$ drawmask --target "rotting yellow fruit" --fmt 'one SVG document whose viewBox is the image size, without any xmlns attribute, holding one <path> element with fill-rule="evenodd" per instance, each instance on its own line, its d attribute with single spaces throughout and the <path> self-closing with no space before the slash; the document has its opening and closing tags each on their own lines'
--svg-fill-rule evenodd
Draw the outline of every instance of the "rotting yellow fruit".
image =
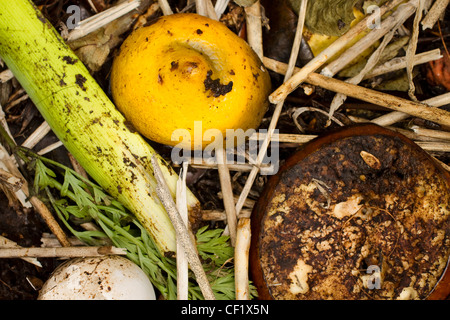
<svg viewBox="0 0 450 320">
<path fill-rule="evenodd" d="M 214 129 L 225 137 L 227 129 L 239 130 L 257 129 L 268 107 L 268 98 L 271 88 L 270 77 L 259 58 L 249 45 L 220 22 L 196 14 L 184 13 L 161 17 L 149 26 L 134 31 L 124 42 L 113 64 L 111 78 L 111 87 L 113 98 L 117 107 L 138 131 L 144 136 L 159 143 L 186 148 L 201 149 L 213 142 L 203 135 L 208 129 Z"/>
</svg>

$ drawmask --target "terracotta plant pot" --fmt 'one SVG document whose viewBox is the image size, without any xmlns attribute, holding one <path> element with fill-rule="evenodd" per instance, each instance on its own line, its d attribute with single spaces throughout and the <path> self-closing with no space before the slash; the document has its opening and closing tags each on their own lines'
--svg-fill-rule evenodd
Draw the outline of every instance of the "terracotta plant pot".
<svg viewBox="0 0 450 320">
<path fill-rule="evenodd" d="M 402 135 L 375 125 L 369 124 L 344 128 L 317 138 L 288 159 L 277 174 L 269 180 L 252 213 L 252 240 L 250 252 L 251 277 L 258 290 L 259 299 L 444 299 L 450 295 L 450 272 L 447 267 L 450 250 L 450 175 L 430 156 L 413 142 Z"/>
</svg>

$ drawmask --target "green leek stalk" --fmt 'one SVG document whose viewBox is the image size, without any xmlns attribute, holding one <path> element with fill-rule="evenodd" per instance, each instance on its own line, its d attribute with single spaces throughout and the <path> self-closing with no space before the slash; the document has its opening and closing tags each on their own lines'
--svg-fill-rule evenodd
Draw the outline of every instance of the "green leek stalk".
<svg viewBox="0 0 450 320">
<path fill-rule="evenodd" d="M 139 134 L 127 128 L 125 119 L 79 59 L 73 52 L 54 28 L 30 0 L 0 0 L 0 57 L 13 73 L 54 132 L 68 150 L 95 181 L 131 211 L 153 237 L 156 244 L 163 253 L 176 251 L 175 231 L 165 209 L 156 194 L 156 183 L 150 160 L 155 151 Z M 157 155 L 159 164 L 174 197 L 176 193 L 177 175 L 161 157 Z M 200 206 L 194 195 L 188 191 L 188 208 L 191 215 L 198 211 Z"/>
</svg>

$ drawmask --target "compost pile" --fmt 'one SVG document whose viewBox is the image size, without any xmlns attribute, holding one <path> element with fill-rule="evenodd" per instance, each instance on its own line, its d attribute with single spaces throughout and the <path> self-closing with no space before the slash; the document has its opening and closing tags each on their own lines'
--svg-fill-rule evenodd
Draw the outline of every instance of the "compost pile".
<svg viewBox="0 0 450 320">
<path fill-rule="evenodd" d="M 403 20 L 391 34 L 385 35 L 363 50 L 349 63 L 329 64 L 332 77 L 406 101 L 423 101 L 442 96 L 444 100 L 436 103 L 437 109 L 450 111 L 450 7 L 445 8 L 429 29 L 420 24 L 437 1 L 424 1 L 424 11 L 405 17 L 395 17 Z M 273 101 L 263 119 L 259 129 L 268 129 L 274 122 L 281 136 L 278 145 L 280 165 L 307 142 L 320 135 L 345 126 L 381 119 L 376 123 L 403 134 L 415 142 L 439 162 L 445 170 L 450 170 L 450 126 L 417 114 L 390 122 L 380 118 L 392 112 L 385 104 L 368 101 L 365 96 L 339 96 L 326 85 L 312 84 L 310 80 L 289 91 L 279 112 L 279 101 Z M 35 0 L 35 4 L 71 47 L 106 93 L 111 96 L 109 80 L 113 60 L 125 38 L 134 30 L 151 24 L 164 13 L 160 1 L 142 0 L 137 8 L 85 35 L 71 40 L 71 25 L 76 17 L 83 21 L 118 5 L 123 1 L 103 0 Z M 51 130 L 45 130 L 43 117 L 4 63 L 0 59 L 0 120 L 18 145 L 22 145 L 56 162 L 81 172 L 76 162 Z M 313 1 L 306 12 L 305 29 L 295 64 L 299 68 L 304 66 L 328 46 L 351 30 L 353 20 L 363 19 L 354 12 L 365 12 L 370 5 L 380 6 L 387 1 L 354 1 L 338 1 L 339 5 L 335 6 L 335 1 Z M 269 71 L 274 91 L 282 85 L 290 58 L 302 1 L 288 0 L 276 1 L 260 0 L 262 37 L 263 63 Z M 22 247 L 52 247 L 60 245 L 49 227 L 33 206 L 25 207 L 3 181 L 0 185 L 0 249 L 4 237 Z M 0 300 L 35 300 L 43 284 L 56 267 L 66 260 L 59 257 L 43 257 L 33 263 L 17 258 L 0 258 Z M 217 166 L 205 164 L 190 164 L 186 184 L 201 203 L 202 224 L 213 229 L 226 227 L 224 197 Z M 251 29 L 247 21 L 253 13 L 249 9 L 254 1 L 212 1 L 213 5 L 224 3 L 219 19 L 232 31 L 249 42 Z M 260 172 L 256 176 L 240 208 L 240 214 L 248 218 L 252 209 L 267 182 L 269 176 Z M 232 192 L 236 200 L 246 188 L 252 164 L 230 166 Z M 184 0 L 168 0 L 172 12 L 196 13 L 196 1 Z M 172 147 L 147 141 L 170 164 Z M 19 165 L 20 172 L 31 186 L 34 180 L 34 171 L 25 165 Z M 74 246 L 84 246 L 64 224 L 59 223 Z M 387 72 L 369 73 L 399 62 L 404 57 L 402 66 Z M 424 58 L 412 65 L 411 54 Z M 11 152 L 3 136 L 1 140 L 5 152 Z M 48 199 L 42 198 L 43 202 L 52 210 Z M 173 168 L 178 173 L 181 167 L 174 163 Z M 375 64 L 367 71 L 364 67 L 371 63 Z M 393 217 L 385 215 L 386 222 Z"/>
</svg>

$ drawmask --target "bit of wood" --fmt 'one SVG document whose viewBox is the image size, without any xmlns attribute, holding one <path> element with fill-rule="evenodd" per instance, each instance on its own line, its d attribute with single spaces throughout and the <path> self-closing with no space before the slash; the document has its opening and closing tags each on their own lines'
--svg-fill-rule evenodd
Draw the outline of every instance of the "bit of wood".
<svg viewBox="0 0 450 320">
<path fill-rule="evenodd" d="M 260 1 L 256 1 L 253 5 L 244 8 L 246 15 L 247 39 L 247 41 L 252 48 L 262 60 L 263 56 L 263 42 L 262 27 L 261 10 L 261 6 Z"/>
<path fill-rule="evenodd" d="M 129 0 L 101 12 L 93 16 L 81 21 L 76 28 L 71 31 L 68 36 L 67 41 L 73 41 L 81 38 L 93 32 L 106 25 L 112 21 L 138 8 L 140 4 L 140 0 Z"/>
<path fill-rule="evenodd" d="M 169 15 L 173 14 L 173 12 L 167 0 L 158 0 L 158 3 L 164 15 Z"/>
<path fill-rule="evenodd" d="M 399 111 L 395 111 L 386 114 L 377 118 L 370 121 L 381 126 L 387 126 L 392 125 L 398 122 L 406 119 L 410 117 L 410 114 Z M 422 101 L 422 103 L 430 106 L 431 107 L 440 107 L 449 104 L 450 98 L 450 92 Z"/>
<path fill-rule="evenodd" d="M 182 246 L 180 242 L 177 242 L 176 253 L 177 277 L 177 300 L 188 300 L 189 268 L 188 261 Z M 188 212 L 186 198 L 186 188 L 187 162 L 184 162 L 177 181 L 176 198 L 176 206 L 186 228 L 188 228 Z"/>
<path fill-rule="evenodd" d="M 0 250 L 6 248 L 22 248 L 17 243 L 2 236 L 0 236 Z M 32 264 L 42 268 L 42 264 L 35 258 L 25 257 L 21 259 Z"/>
<path fill-rule="evenodd" d="M 367 79 L 385 74 L 391 72 L 399 70 L 406 68 L 406 57 L 397 57 L 377 66 L 370 71 L 363 79 Z M 433 50 L 417 54 L 412 61 L 414 66 L 436 60 L 438 60 L 443 57 L 441 53 L 440 49 L 435 49 Z"/>
<path fill-rule="evenodd" d="M 237 229 L 237 235 L 235 253 L 235 288 L 236 300 L 249 300 L 249 253 L 251 238 L 251 233 L 250 218 L 240 218 Z"/>
<path fill-rule="evenodd" d="M 154 175 L 158 184 L 156 190 L 158 196 L 166 210 L 175 230 L 177 239 L 181 244 L 186 254 L 190 266 L 195 276 L 203 295 L 206 300 L 215 300 L 215 297 L 208 280 L 194 245 L 185 226 L 168 187 L 155 156 L 153 154 L 151 161 L 153 167 Z"/>
<path fill-rule="evenodd" d="M 216 149 L 217 163 L 220 182 L 222 193 L 223 201 L 227 218 L 227 226 L 230 237 L 231 244 L 234 248 L 236 242 L 236 238 L 237 218 L 235 205 L 234 198 L 230 176 L 229 170 L 227 166 L 226 159 L 226 151 L 220 148 Z"/>
<path fill-rule="evenodd" d="M 65 233 L 59 225 L 53 215 L 44 203 L 40 199 L 33 195 L 29 200 L 29 201 L 44 220 L 49 228 L 52 232 L 58 239 L 63 247 L 70 247 L 70 242 L 67 237 Z"/>
<path fill-rule="evenodd" d="M 422 29 L 424 30 L 428 29 L 432 29 L 433 27 L 440 18 L 444 14 L 445 10 L 449 4 L 450 0 L 436 0 L 431 8 L 421 23 L 422 25 Z"/>
<path fill-rule="evenodd" d="M 202 210 L 202 220 L 207 221 L 224 221 L 227 219 L 227 215 L 225 211 L 211 210 Z M 242 209 L 238 217 L 238 219 L 245 218 L 250 218 L 251 214 L 251 209 Z"/>
<path fill-rule="evenodd" d="M 99 247 L 89 246 L 83 247 L 64 247 L 44 248 L 40 247 L 20 248 L 6 248 L 0 249 L 0 258 L 16 258 L 31 257 L 52 258 L 50 257 L 59 258 L 89 257 L 95 256 L 112 255 L 125 255 L 126 251 L 125 249 L 108 246 Z"/>
<path fill-rule="evenodd" d="M 22 144 L 22 147 L 25 147 L 31 149 L 42 140 L 45 136 L 45 135 L 51 131 L 51 129 L 47 122 L 44 121 Z"/>
<path fill-rule="evenodd" d="M 14 192 L 15 192 L 21 189 L 24 183 L 25 182 L 23 178 L 19 177 L 16 176 L 5 170 L 0 168 L 0 183 L 6 184 L 5 185 Z"/>
</svg>

